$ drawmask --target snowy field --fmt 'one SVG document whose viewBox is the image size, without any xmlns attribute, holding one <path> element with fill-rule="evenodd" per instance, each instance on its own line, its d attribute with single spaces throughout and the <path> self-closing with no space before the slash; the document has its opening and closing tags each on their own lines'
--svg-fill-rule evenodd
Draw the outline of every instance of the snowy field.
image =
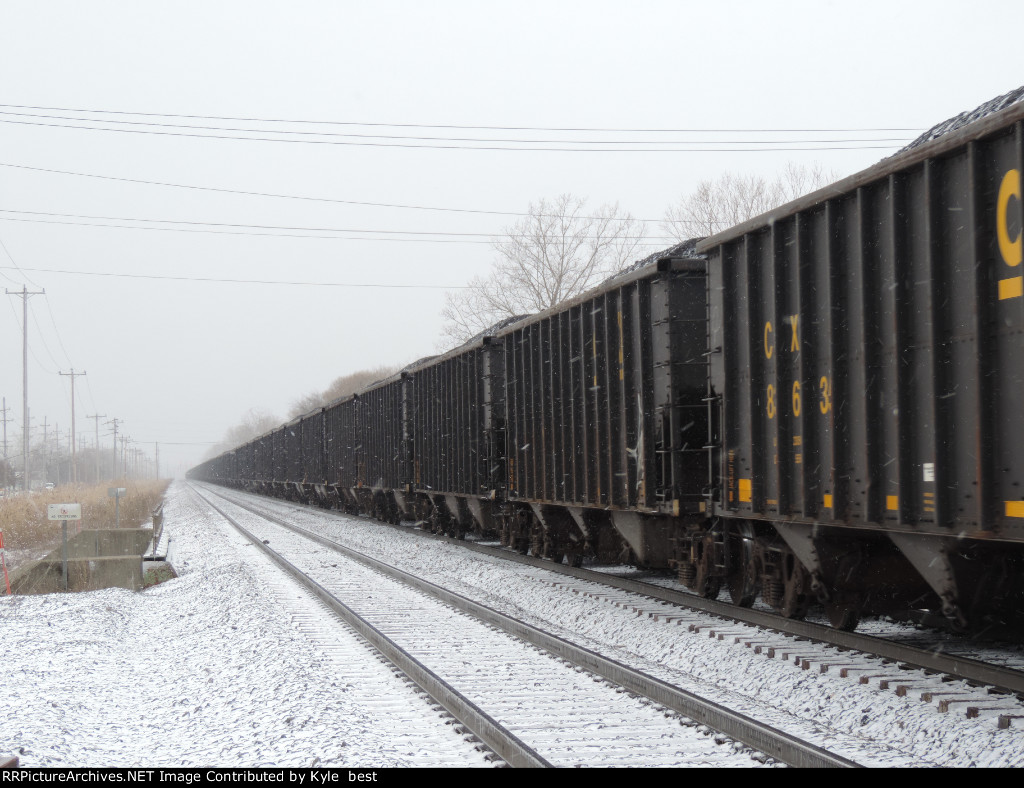
<svg viewBox="0 0 1024 788">
<path fill-rule="evenodd" d="M 164 519 L 174 541 L 174 559 L 180 578 L 138 593 L 117 589 L 86 593 L 0 598 L 0 641 L 3 651 L 3 704 L 0 708 L 0 756 L 17 755 L 23 767 L 100 766 L 488 766 L 483 755 L 461 739 L 427 701 L 392 674 L 356 636 L 339 637 L 332 627 L 327 635 L 298 625 L 322 614 L 289 583 L 283 585 L 256 550 L 197 508 L 183 485 L 175 484 L 168 495 Z M 280 596 L 286 597 L 287 610 L 282 612 Z"/>
</svg>

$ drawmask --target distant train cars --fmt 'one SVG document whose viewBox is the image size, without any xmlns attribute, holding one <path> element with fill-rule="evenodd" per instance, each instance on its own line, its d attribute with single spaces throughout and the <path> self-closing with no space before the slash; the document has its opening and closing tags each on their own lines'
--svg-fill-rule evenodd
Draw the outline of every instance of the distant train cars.
<svg viewBox="0 0 1024 788">
<path fill-rule="evenodd" d="M 362 512 L 390 521 L 415 520 L 452 535 L 491 533 L 510 546 L 558 561 L 621 560 L 674 569 L 694 592 L 713 597 L 724 587 L 736 604 L 749 605 L 758 597 L 787 616 L 799 617 L 821 603 L 836 627 L 852 628 L 863 615 L 928 610 L 963 627 L 1015 624 L 1024 601 L 1024 215 L 1021 174 L 1024 164 L 1024 104 L 1017 103 L 904 152 L 845 180 L 708 239 L 679 245 L 568 303 L 513 323 L 290 423 L 192 470 L 190 477 Z"/>
<path fill-rule="evenodd" d="M 706 261 L 694 254 L 691 241 L 569 303 L 521 320 L 441 356 L 420 361 L 392 377 L 295 420 L 192 470 L 189 477 L 219 482 L 263 493 L 310 501 L 372 515 L 386 521 L 422 520 L 438 531 L 460 536 L 470 531 L 498 535 L 505 544 L 554 559 L 627 558 L 666 567 L 674 557 L 674 528 L 684 521 L 699 530 L 705 519 L 711 469 L 708 445 Z"/>
</svg>

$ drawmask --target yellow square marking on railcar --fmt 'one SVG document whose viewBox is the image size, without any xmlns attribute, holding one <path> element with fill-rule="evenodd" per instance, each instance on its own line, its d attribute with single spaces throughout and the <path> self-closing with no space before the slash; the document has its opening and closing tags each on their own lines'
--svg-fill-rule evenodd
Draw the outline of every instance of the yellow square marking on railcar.
<svg viewBox="0 0 1024 788">
<path fill-rule="evenodd" d="M 1005 501 L 1005 514 L 1007 517 L 1024 518 L 1024 501 Z"/>
<path fill-rule="evenodd" d="M 829 509 L 833 508 L 833 496 L 830 494 L 826 494 L 823 499 L 823 503 L 824 507 Z"/>
<path fill-rule="evenodd" d="M 887 496 L 887 510 L 892 511 L 898 511 L 898 496 Z"/>
<path fill-rule="evenodd" d="M 1024 277 L 1016 277 L 1008 279 L 999 280 L 999 300 L 1004 300 L 1024 296 Z"/>
<path fill-rule="evenodd" d="M 750 503 L 752 499 L 752 479 L 739 479 L 739 498 L 740 502 Z"/>
</svg>

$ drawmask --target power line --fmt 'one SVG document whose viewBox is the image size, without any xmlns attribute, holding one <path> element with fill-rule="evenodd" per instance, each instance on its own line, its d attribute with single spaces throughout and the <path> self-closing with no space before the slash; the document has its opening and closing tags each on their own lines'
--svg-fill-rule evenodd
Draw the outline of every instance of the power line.
<svg viewBox="0 0 1024 788">
<path fill-rule="evenodd" d="M 450 142 L 565 145 L 653 145 L 756 144 L 760 145 L 775 144 L 817 144 L 883 142 L 898 142 L 905 143 L 911 141 L 911 137 L 883 138 L 799 139 L 717 140 L 618 140 L 534 139 L 462 137 L 425 137 L 419 136 L 284 130 L 280 131 L 268 130 L 273 134 L 297 136 L 332 137 L 429 142 Z M 164 123 L 149 121 L 118 120 L 106 119 L 102 121 L 86 118 L 11 112 L 0 110 L 0 115 L 95 123 L 103 122 L 124 125 L 196 130 L 201 131 L 225 131 L 249 134 L 269 133 L 263 129 Z"/>
<path fill-rule="evenodd" d="M 28 348 L 29 353 L 41 371 L 49 375 L 57 374 L 57 368 L 52 369 L 46 366 L 42 361 L 36 351 L 34 345 L 30 344 Z M 8 302 L 10 307 L 12 320 L 14 321 L 18 335 L 23 335 L 22 321 L 18 318 L 15 305 L 11 302 Z M 35 315 L 33 311 L 33 319 L 35 319 Z M 14 266 L 7 266 L 8 269 Z M 36 324 L 38 328 L 38 322 Z M 59 367 L 59 365 L 54 366 Z"/>
<path fill-rule="evenodd" d="M 199 134 L 183 132 L 86 126 L 73 123 L 48 123 L 32 121 L 22 121 L 0 118 L 0 123 L 41 127 L 133 134 L 240 141 L 272 142 L 276 143 L 414 149 L 532 152 L 642 153 L 693 153 L 788 152 L 888 149 L 900 148 L 900 145 L 839 145 L 800 147 L 712 148 L 708 147 L 690 148 L 609 148 L 538 147 L 489 145 L 441 145 L 388 142 L 375 142 L 340 140 L 289 139 L 221 134 Z M 757 144 L 753 141 L 745 144 Z"/>
<path fill-rule="evenodd" d="M 84 222 L 0 216 L 0 220 L 7 221 L 73 226 L 125 229 L 148 231 L 218 234 L 258 237 L 285 238 L 303 238 L 338 241 L 358 241 L 447 244 L 469 244 L 492 245 L 495 239 L 509 237 L 502 233 L 495 233 L 486 236 L 492 240 L 483 240 L 468 238 L 417 238 L 367 237 L 340 235 L 321 235 L 275 232 L 261 232 L 237 231 L 182 227 L 166 227 L 135 225 L 125 225 L 95 222 Z M 656 241 L 639 242 L 639 246 L 664 246 L 664 244 Z M 124 221 L 148 221 L 128 219 Z"/>
<path fill-rule="evenodd" d="M 872 132 L 921 131 L 919 127 L 905 128 L 780 129 L 694 128 L 668 129 L 552 127 L 455 125 L 451 124 L 430 124 L 308 120 L 296 120 L 162 113 L 74 108 L 45 107 L 24 105 L 0 104 L 0 107 L 65 112 L 81 112 L 97 114 L 135 115 L 143 117 L 161 117 L 249 122 L 311 124 L 397 128 L 415 128 L 512 131 L 573 132 L 636 133 L 855 133 Z"/>
<path fill-rule="evenodd" d="M 375 229 L 286 226 L 185 220 L 177 220 L 72 214 L 52 212 L 19 210 L 0 208 L 0 213 L 10 213 L 23 215 L 107 221 L 157 223 L 195 227 L 218 227 L 290 231 L 298 231 L 308 233 L 334 233 L 365 234 L 389 236 L 404 235 L 439 236 L 453 236 L 459 238 L 527 238 L 532 236 L 524 233 L 514 234 L 505 233 L 436 231 L 418 231 Z M 609 240 L 616 240 L 619 236 L 605 236 Z"/>
<path fill-rule="evenodd" d="M 63 274 L 123 278 L 215 283 L 304 286 L 327 287 L 404 289 L 434 289 L 445 290 L 468 289 L 465 285 L 454 286 L 421 284 L 399 284 L 322 282 L 240 279 L 139 274 L 130 274 L 106 272 L 95 272 L 52 269 L 29 268 L 25 270 L 41 273 Z M 1 269 L 8 266 L 0 266 Z"/>
<path fill-rule="evenodd" d="M 58 371 L 60 366 L 50 349 L 48 344 L 45 340 L 42 329 L 39 323 L 36 311 L 32 310 L 32 315 L 33 321 L 36 327 L 41 341 L 47 354 L 55 367 Z"/>
<path fill-rule="evenodd" d="M 139 179 L 45 168 L 1 162 L 0 167 L 5 167 L 30 171 L 148 185 L 231 194 L 319 202 L 325 203 L 387 208 L 516 217 L 559 217 L 563 214 L 537 213 L 517 211 L 504 211 L 436 206 L 428 206 L 351 200 L 235 189 Z M 665 219 L 625 217 L 637 222 L 646 224 L 663 223 Z M 609 218 L 620 221 L 626 219 L 621 217 L 579 216 L 578 219 L 599 221 Z M 724 227 L 731 226 L 729 222 L 719 221 L 714 223 Z M 501 232 L 501 237 L 507 237 L 507 233 Z"/>
<path fill-rule="evenodd" d="M 38 284 L 31 280 L 24 272 L 10 253 L 3 241 L 0 238 L 0 247 L 11 262 L 13 266 L 4 266 L 4 268 L 12 268 L 22 274 L 23 277 L 35 287 L 40 287 Z M 56 368 L 60 366 L 54 357 L 46 342 L 35 311 L 32 311 L 33 320 L 38 330 L 40 338 L 48 355 Z M 35 346 L 28 346 L 28 351 L 40 369 L 49 374 L 55 374 L 58 369 L 49 369 L 41 360 L 35 350 Z M 29 295 L 37 295 L 41 294 L 45 296 L 45 290 L 40 288 L 40 292 Z M 16 283 L 16 280 L 4 275 L 5 279 Z M 15 313 L 14 317 L 17 323 L 17 317 Z M 13 304 L 11 304 L 12 311 L 13 313 Z M 27 345 L 27 337 L 25 341 Z"/>
<path fill-rule="evenodd" d="M 63 342 L 53 314 L 52 308 L 44 290 L 41 288 L 44 299 L 56 337 L 65 356 L 70 365 L 71 361 Z M 41 287 L 24 274 L 24 272 L 10 253 L 3 241 L 0 238 L 0 246 L 17 271 L 24 276 L 26 280 L 32 283 L 36 287 Z M 33 317 L 47 353 L 59 371 L 60 364 L 55 359 L 46 342 L 35 312 L 33 312 Z M 40 367 L 45 369 L 35 353 L 33 348 L 32 353 Z M 5 274 L 4 278 L 11 280 Z"/>
<path fill-rule="evenodd" d="M 333 235 L 317 235 L 290 233 L 268 233 L 173 227 L 138 226 L 91 222 L 81 222 L 0 216 L 0 220 L 28 223 L 37 223 L 57 225 L 125 229 L 148 231 L 218 234 L 241 236 L 281 238 L 305 238 L 327 240 L 421 243 L 431 243 L 440 244 L 447 243 L 490 244 L 492 241 L 465 239 L 392 238 L 375 238 Z"/>
<path fill-rule="evenodd" d="M 2 239 L 0 239 L 0 248 L 2 248 L 5 254 L 12 263 L 14 268 L 20 272 L 21 270 L 17 263 L 7 248 Z M 39 287 L 39 285 L 26 276 L 26 280 L 35 287 Z"/>
<path fill-rule="evenodd" d="M 54 331 L 66 360 L 71 364 L 71 359 L 63 342 L 59 331 L 57 327 L 55 317 L 51 306 L 48 297 L 44 296 L 44 304 L 46 305 Z"/>
<path fill-rule="evenodd" d="M 39 172 L 122 182 L 211 192 L 307 201 L 337 204 L 410 210 L 417 210 L 487 215 L 521 217 L 537 215 L 547 217 L 557 214 L 532 214 L 528 212 L 504 211 L 373 202 L 255 191 L 147 180 L 90 173 L 85 173 L 0 162 L 0 167 L 4 167 Z M 663 221 L 660 219 L 635 219 L 645 223 Z M 594 220 L 602 219 L 607 217 L 584 216 L 578 218 Z"/>
</svg>

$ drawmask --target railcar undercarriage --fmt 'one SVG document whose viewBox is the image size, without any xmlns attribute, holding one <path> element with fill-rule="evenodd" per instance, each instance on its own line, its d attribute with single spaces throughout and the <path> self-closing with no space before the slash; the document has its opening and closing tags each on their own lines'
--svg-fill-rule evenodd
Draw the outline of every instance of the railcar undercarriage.
<svg viewBox="0 0 1024 788">
<path fill-rule="evenodd" d="M 227 487 L 377 518 L 393 524 L 409 520 L 432 532 L 464 540 L 469 533 L 557 563 L 628 563 L 652 569 L 675 569 L 681 584 L 700 596 L 716 599 L 724 589 L 734 605 L 746 607 L 759 600 L 787 618 L 801 619 L 819 604 L 835 627 L 852 631 L 863 617 L 885 615 L 946 622 L 954 631 L 1020 636 L 1024 629 L 1024 548 L 1009 543 L 793 523 L 730 519 L 702 520 L 518 501 L 500 503 L 489 498 L 364 487 L 345 488 L 336 485 L 223 480 Z"/>
<path fill-rule="evenodd" d="M 787 618 L 803 618 L 814 603 L 820 604 L 834 627 L 852 631 L 863 617 L 883 615 L 925 617 L 926 612 L 940 613 L 954 630 L 978 633 L 988 630 L 1017 631 L 1024 629 L 1024 550 L 1011 544 L 798 524 L 719 520 L 707 531 L 689 534 L 681 540 L 687 548 L 674 563 L 681 583 L 698 595 L 714 599 L 724 587 L 735 605 L 749 606 L 758 598 Z"/>
</svg>

